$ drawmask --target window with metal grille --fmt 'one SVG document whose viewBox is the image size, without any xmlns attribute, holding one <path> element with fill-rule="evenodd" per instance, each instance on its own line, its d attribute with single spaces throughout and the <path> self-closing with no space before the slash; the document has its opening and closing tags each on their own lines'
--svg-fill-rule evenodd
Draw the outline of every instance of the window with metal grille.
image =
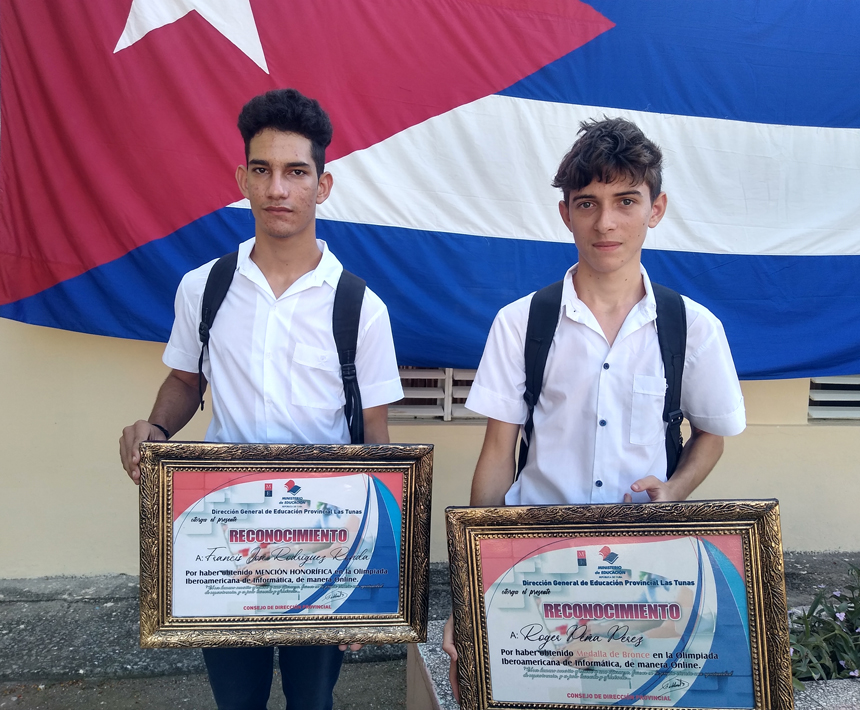
<svg viewBox="0 0 860 710">
<path fill-rule="evenodd" d="M 808 415 L 811 420 L 860 420 L 860 375 L 811 378 L 810 386 Z"/>
<path fill-rule="evenodd" d="M 389 420 L 428 419 L 450 421 L 484 419 L 464 407 L 476 370 L 448 368 L 437 368 L 431 369 L 407 367 L 400 367 L 400 375 L 405 397 L 401 400 L 389 405 Z"/>
</svg>

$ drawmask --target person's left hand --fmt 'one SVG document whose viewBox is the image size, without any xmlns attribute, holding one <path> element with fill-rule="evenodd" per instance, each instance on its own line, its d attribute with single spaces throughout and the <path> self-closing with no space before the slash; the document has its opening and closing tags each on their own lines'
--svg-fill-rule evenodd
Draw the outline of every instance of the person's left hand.
<svg viewBox="0 0 860 710">
<path fill-rule="evenodd" d="M 638 493 L 645 491 L 648 495 L 651 502 L 668 501 L 672 501 L 676 500 L 670 485 L 667 481 L 662 481 L 652 475 L 646 477 L 638 480 L 631 485 L 631 490 Z M 631 494 L 626 493 L 623 500 L 628 503 L 633 501 Z"/>
<path fill-rule="evenodd" d="M 342 651 L 347 651 L 347 647 L 350 651 L 357 651 L 361 649 L 364 644 L 358 643 L 348 644 L 341 644 L 337 647 Z"/>
</svg>

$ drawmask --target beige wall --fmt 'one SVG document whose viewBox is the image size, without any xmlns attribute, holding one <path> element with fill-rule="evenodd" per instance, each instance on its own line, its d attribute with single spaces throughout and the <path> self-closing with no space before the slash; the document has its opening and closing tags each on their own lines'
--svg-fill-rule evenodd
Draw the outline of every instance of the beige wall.
<svg viewBox="0 0 860 710">
<path fill-rule="evenodd" d="M 147 415 L 156 391 L 167 371 L 160 361 L 162 345 L 92 336 L 25 325 L 0 318 L 0 541 L 0 578 L 138 572 L 137 493 L 119 466 L 117 442 L 122 426 Z M 717 468 L 695 496 L 699 498 L 780 498 L 785 548 L 799 550 L 860 550 L 860 530 L 852 506 L 860 497 L 860 483 L 853 463 L 860 459 L 860 439 L 856 425 L 808 425 L 806 418 L 808 380 L 744 383 L 749 425 L 743 435 L 727 440 L 726 453 Z M 481 443 L 483 428 L 480 424 L 392 424 L 392 441 L 435 444 L 432 559 L 445 559 L 444 507 L 467 503 L 471 474 Z M 182 432 L 182 439 L 202 439 L 209 410 Z"/>
<path fill-rule="evenodd" d="M 119 465 L 118 440 L 123 425 L 148 415 L 156 390 L 168 371 L 159 361 L 163 345 L 92 336 L 26 325 L 0 318 L 0 462 L 3 487 L 0 502 L 0 578 L 52 575 L 76 575 L 126 572 L 138 573 L 137 519 L 137 491 Z M 204 429 L 195 420 L 188 432 L 188 438 L 202 437 Z"/>
</svg>

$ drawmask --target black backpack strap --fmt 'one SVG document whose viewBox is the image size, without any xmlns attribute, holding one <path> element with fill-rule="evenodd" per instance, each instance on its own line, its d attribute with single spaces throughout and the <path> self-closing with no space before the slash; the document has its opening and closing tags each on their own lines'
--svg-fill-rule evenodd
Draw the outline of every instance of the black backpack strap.
<svg viewBox="0 0 860 710">
<path fill-rule="evenodd" d="M 530 441 L 534 426 L 533 416 L 535 407 L 539 399 L 549 350 L 557 327 L 561 305 L 563 281 L 558 281 L 536 292 L 530 305 L 524 350 L 525 364 L 525 389 L 523 397 L 526 403 L 528 412 L 521 439 L 515 480 L 526 465 Z"/>
<path fill-rule="evenodd" d="M 364 444 L 364 424 L 360 390 L 356 373 L 355 363 L 360 315 L 366 284 L 364 280 L 344 269 L 339 280 L 334 299 L 332 323 L 333 334 L 338 352 L 345 398 L 344 412 L 346 417 L 352 444 Z"/>
<path fill-rule="evenodd" d="M 203 391 L 203 369 L 204 352 L 208 346 L 210 337 L 210 331 L 217 313 L 230 287 L 238 263 L 238 250 L 220 258 L 213 266 L 208 276 L 202 300 L 201 317 L 198 332 L 201 343 L 201 349 L 198 364 L 198 386 L 201 411 L 204 407 Z"/>
<path fill-rule="evenodd" d="M 683 441 L 680 429 L 684 416 L 680 406 L 682 381 L 686 350 L 687 329 L 686 312 L 682 297 L 676 292 L 658 284 L 652 283 L 652 289 L 656 300 L 657 312 L 656 324 L 659 344 L 663 361 L 667 386 L 664 405 L 663 420 L 667 423 L 666 436 L 667 478 L 671 477 L 677 466 L 683 446 Z"/>
</svg>

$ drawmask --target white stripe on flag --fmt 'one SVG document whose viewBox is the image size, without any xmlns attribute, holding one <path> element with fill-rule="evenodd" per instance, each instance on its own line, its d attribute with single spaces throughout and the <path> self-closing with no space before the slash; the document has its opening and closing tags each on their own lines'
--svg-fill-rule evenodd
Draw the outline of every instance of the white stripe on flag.
<svg viewBox="0 0 860 710">
<path fill-rule="evenodd" d="M 595 117 L 622 116 L 634 121 L 665 151 L 664 188 L 669 196 L 669 212 L 659 227 L 650 231 L 645 248 L 712 253 L 779 255 L 860 255 L 860 130 L 773 125 L 544 102 L 492 95 L 428 120 L 375 145 L 332 162 L 329 167 L 336 180 L 331 198 L 318 209 L 321 219 L 472 235 L 555 241 L 571 241 L 557 213 L 560 191 L 549 186 L 560 160 L 575 139 L 580 121 Z"/>
</svg>

